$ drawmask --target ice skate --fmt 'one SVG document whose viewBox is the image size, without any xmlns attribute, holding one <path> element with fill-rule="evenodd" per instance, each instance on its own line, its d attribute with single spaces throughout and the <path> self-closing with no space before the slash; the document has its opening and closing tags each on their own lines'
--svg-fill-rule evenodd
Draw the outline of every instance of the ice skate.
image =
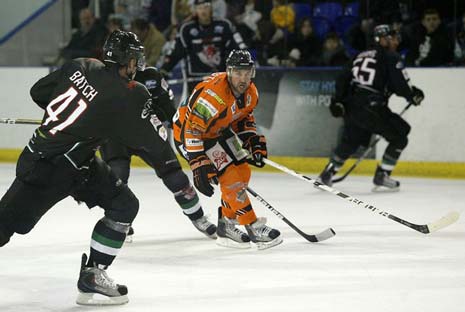
<svg viewBox="0 0 465 312">
<path fill-rule="evenodd" d="M 217 233 L 217 228 L 215 224 L 211 223 L 207 218 L 206 216 L 203 216 L 195 220 L 192 220 L 193 225 L 201 232 L 210 238 L 215 239 L 217 238 L 216 231 Z"/>
<path fill-rule="evenodd" d="M 374 192 L 395 192 L 399 191 L 400 187 L 400 182 L 391 178 L 390 175 L 390 171 L 387 171 L 382 169 L 378 166 L 373 179 L 373 182 L 375 185 L 372 190 Z"/>
<path fill-rule="evenodd" d="M 279 231 L 270 227 L 266 226 L 266 218 L 260 216 L 254 223 L 245 226 L 251 240 L 256 245 L 259 250 L 270 248 L 280 244 L 283 241 Z"/>
<path fill-rule="evenodd" d="M 83 254 L 79 279 L 77 285 L 79 292 L 76 303 L 82 305 L 119 305 L 127 303 L 129 300 L 127 296 L 128 290 L 126 286 L 117 284 L 109 277 L 104 269 L 97 267 L 86 267 L 87 258 L 86 254 Z"/>
<path fill-rule="evenodd" d="M 219 208 L 219 214 L 217 232 L 217 237 L 216 244 L 222 246 L 232 248 L 237 248 L 242 249 L 251 248 L 249 236 L 244 232 L 237 228 L 236 225 L 239 225 L 237 220 L 227 218 L 221 215 L 221 208 Z"/>
<path fill-rule="evenodd" d="M 333 177 L 336 172 L 335 168 L 333 163 L 329 162 L 326 166 L 323 171 L 317 179 L 317 181 L 331 187 L 333 183 L 332 180 Z"/>
</svg>

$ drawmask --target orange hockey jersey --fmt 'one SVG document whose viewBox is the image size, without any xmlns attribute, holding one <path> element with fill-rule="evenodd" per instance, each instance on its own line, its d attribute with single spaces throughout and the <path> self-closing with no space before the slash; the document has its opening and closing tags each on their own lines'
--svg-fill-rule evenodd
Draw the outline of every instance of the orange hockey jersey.
<svg viewBox="0 0 465 312">
<path fill-rule="evenodd" d="M 256 133 L 255 119 L 253 115 L 253 111 L 257 104 L 258 100 L 258 92 L 256 86 L 252 83 L 243 95 L 238 98 L 235 97 L 230 88 L 227 78 L 227 74 L 223 72 L 214 74 L 209 77 L 204 81 L 198 84 L 189 98 L 182 103 L 173 119 L 173 123 L 174 139 L 178 142 L 182 143 L 188 153 L 204 152 L 204 141 L 214 139 L 221 137 L 223 129 L 231 128 L 242 140 Z"/>
</svg>

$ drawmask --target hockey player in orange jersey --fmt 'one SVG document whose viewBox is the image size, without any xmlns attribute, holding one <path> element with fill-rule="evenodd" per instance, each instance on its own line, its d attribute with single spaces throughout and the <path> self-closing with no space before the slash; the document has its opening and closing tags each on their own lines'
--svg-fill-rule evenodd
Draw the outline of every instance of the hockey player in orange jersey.
<svg viewBox="0 0 465 312">
<path fill-rule="evenodd" d="M 191 95 L 180 106 L 173 120 L 174 139 L 178 150 L 188 161 L 193 173 L 195 187 L 206 196 L 212 196 L 214 191 L 212 184 L 219 184 L 221 191 L 221 204 L 218 215 L 217 243 L 226 247 L 243 248 L 251 248 L 250 240 L 260 249 L 270 248 L 281 243 L 282 239 L 279 231 L 267 226 L 265 218 L 257 218 L 249 200 L 246 190 L 251 174 L 248 163 L 260 167 L 264 166 L 263 157 L 267 157 L 266 141 L 264 136 L 257 134 L 253 112 L 258 100 L 258 90 L 251 80 L 255 73 L 255 67 L 249 52 L 245 50 L 232 50 L 226 61 L 227 72 L 214 74 L 196 86 Z M 246 233 L 239 229 L 239 225 L 245 226 Z"/>
</svg>

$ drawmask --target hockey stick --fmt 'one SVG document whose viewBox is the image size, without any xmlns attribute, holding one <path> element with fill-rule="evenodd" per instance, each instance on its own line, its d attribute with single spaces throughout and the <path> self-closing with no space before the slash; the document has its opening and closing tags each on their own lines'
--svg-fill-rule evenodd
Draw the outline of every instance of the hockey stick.
<svg viewBox="0 0 465 312">
<path fill-rule="evenodd" d="M 345 179 L 358 165 L 358 164 L 364 160 L 375 146 L 381 139 L 382 137 L 378 135 L 377 135 L 375 140 L 369 145 L 365 151 L 358 159 L 348 170 L 345 174 L 339 177 L 332 180 L 333 183 L 337 183 Z M 413 103 L 409 103 L 399 114 L 399 116 L 402 116 L 412 104 Z"/>
<path fill-rule="evenodd" d="M 352 203 L 354 203 L 367 209 L 377 214 L 390 219 L 401 224 L 419 232 L 425 234 L 431 233 L 439 230 L 452 224 L 458 220 L 460 216 L 458 212 L 454 211 L 431 223 L 420 225 L 411 223 L 396 216 L 388 212 L 375 207 L 349 195 L 348 195 L 308 177 L 286 167 L 265 158 L 263 162 L 273 167 L 298 178 L 311 183 L 316 187 L 340 197 Z"/>
<path fill-rule="evenodd" d="M 308 241 L 313 243 L 322 241 L 330 238 L 336 235 L 335 231 L 331 228 L 329 228 L 320 233 L 316 234 L 307 234 L 302 231 L 292 223 L 288 219 L 272 206 L 264 199 L 249 187 L 247 187 L 247 191 L 254 197 L 270 210 L 279 218 L 288 225 L 295 231 L 304 238 Z"/>
<path fill-rule="evenodd" d="M 0 123 L 9 124 L 23 124 L 40 125 L 42 120 L 30 119 L 12 118 L 0 118 Z"/>
<path fill-rule="evenodd" d="M 189 78 L 171 79 L 169 79 L 167 80 L 168 84 L 172 85 L 173 84 L 178 84 L 182 83 L 186 81 L 187 82 L 199 82 L 204 80 L 204 77 L 189 77 Z"/>
</svg>

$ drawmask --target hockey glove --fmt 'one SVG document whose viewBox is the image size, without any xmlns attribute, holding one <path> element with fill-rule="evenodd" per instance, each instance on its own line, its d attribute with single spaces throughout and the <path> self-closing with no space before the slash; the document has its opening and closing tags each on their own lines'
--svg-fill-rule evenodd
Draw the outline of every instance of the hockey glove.
<svg viewBox="0 0 465 312">
<path fill-rule="evenodd" d="M 193 173 L 194 184 L 197 189 L 203 194 L 210 197 L 214 194 L 214 189 L 210 183 L 218 184 L 218 182 L 216 174 L 216 170 L 208 157 L 203 154 L 201 154 L 196 157 L 190 160 L 189 164 Z"/>
<path fill-rule="evenodd" d="M 339 117 L 343 117 L 345 114 L 345 107 L 343 103 L 339 101 L 335 101 L 337 100 L 333 97 L 332 96 L 329 108 L 332 115 L 332 116 L 337 118 Z"/>
<path fill-rule="evenodd" d="M 412 86 L 412 93 L 413 91 L 412 101 L 413 105 L 418 106 L 419 106 L 424 99 L 425 97 L 424 92 L 420 89 L 414 86 Z"/>
<path fill-rule="evenodd" d="M 257 167 L 262 168 L 265 164 L 263 158 L 267 158 L 267 153 L 266 140 L 264 136 L 260 135 L 254 135 L 249 137 L 247 141 L 243 144 L 243 148 L 249 151 L 252 157 L 247 159 L 248 163 L 249 163 Z"/>
</svg>

